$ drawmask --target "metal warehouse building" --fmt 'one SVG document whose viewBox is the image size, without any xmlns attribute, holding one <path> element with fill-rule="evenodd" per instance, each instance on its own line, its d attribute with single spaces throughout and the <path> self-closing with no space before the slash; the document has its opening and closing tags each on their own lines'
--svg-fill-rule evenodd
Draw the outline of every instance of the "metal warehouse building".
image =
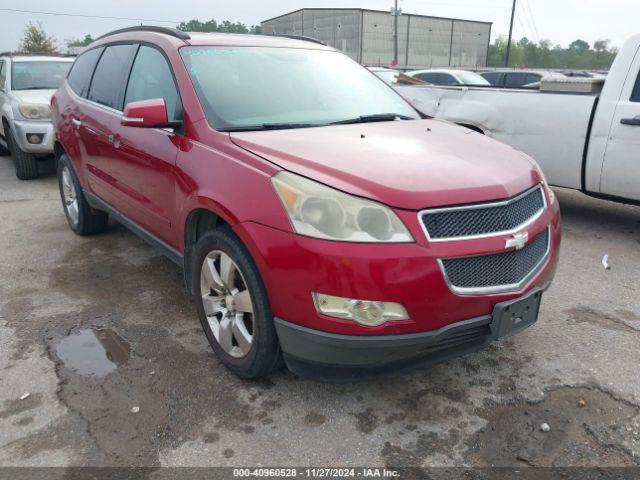
<svg viewBox="0 0 640 480">
<path fill-rule="evenodd" d="M 262 34 L 275 34 L 304 35 L 318 39 L 329 45 L 341 50 L 355 60 L 365 65 L 390 65 L 393 59 L 394 43 L 394 18 L 389 12 L 363 9 L 338 9 L 310 8 L 295 11 L 262 22 Z M 491 23 L 457 19 L 407 14 L 402 14 L 398 19 L 398 66 L 408 68 L 431 67 L 485 67 L 487 62 L 491 27 Z"/>
</svg>

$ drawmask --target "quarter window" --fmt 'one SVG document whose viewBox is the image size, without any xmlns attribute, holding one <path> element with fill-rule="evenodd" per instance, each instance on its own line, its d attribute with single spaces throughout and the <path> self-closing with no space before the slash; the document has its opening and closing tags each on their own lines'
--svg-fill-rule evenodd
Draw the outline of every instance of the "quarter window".
<svg viewBox="0 0 640 480">
<path fill-rule="evenodd" d="M 75 61 L 67 79 L 70 88 L 78 95 L 84 98 L 88 96 L 89 87 L 94 70 L 103 48 L 95 48 L 80 55 Z"/>
<path fill-rule="evenodd" d="M 115 45 L 107 47 L 101 57 L 95 70 L 89 93 L 88 99 L 106 106 L 118 110 L 122 110 L 122 96 L 121 94 L 126 71 L 127 71 L 134 48 L 133 45 L 126 45 Z"/>
<path fill-rule="evenodd" d="M 481 76 L 485 78 L 491 85 L 498 85 L 498 81 L 501 74 L 502 73 L 496 72 L 490 72 L 486 73 L 482 73 Z"/>
<path fill-rule="evenodd" d="M 169 121 L 181 120 L 182 110 L 177 90 L 173 78 L 172 72 L 165 58 L 159 50 L 143 45 L 139 50 L 132 68 L 126 93 L 124 104 L 144 100 L 163 98 L 166 103 Z"/>
<path fill-rule="evenodd" d="M 640 73 L 639 73 L 634 86 L 630 100 L 632 102 L 640 102 Z"/>
<path fill-rule="evenodd" d="M 1 60 L 0 61 L 0 90 L 5 90 L 6 86 L 5 84 L 6 80 L 6 73 L 5 61 Z"/>
</svg>

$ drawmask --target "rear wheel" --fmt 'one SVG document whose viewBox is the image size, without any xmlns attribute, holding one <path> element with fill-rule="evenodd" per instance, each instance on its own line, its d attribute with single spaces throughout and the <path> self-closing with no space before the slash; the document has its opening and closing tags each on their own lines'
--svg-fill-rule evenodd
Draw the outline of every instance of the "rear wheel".
<svg viewBox="0 0 640 480">
<path fill-rule="evenodd" d="M 104 212 L 92 209 L 87 202 L 72 165 L 68 157 L 64 154 L 58 159 L 57 170 L 59 187 L 64 211 L 69 225 L 72 230 L 79 235 L 88 235 L 102 232 L 106 229 L 108 222 L 108 215 Z"/>
<path fill-rule="evenodd" d="M 281 366 L 281 355 L 266 291 L 256 266 L 246 248 L 228 227 L 222 227 L 207 233 L 198 240 L 191 257 L 193 294 L 202 326 L 212 348 L 225 366 L 239 376 L 245 378 L 258 378 L 268 375 Z"/>
<path fill-rule="evenodd" d="M 35 155 L 22 151 L 13 136 L 12 130 L 6 129 L 6 140 L 8 148 L 14 159 L 16 174 L 17 178 L 23 180 L 28 180 L 38 178 L 38 163 Z"/>
</svg>

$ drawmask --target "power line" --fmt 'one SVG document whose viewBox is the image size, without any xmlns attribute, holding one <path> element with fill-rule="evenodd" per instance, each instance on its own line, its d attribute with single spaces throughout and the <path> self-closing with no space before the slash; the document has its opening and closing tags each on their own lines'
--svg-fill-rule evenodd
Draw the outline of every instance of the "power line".
<svg viewBox="0 0 640 480">
<path fill-rule="evenodd" d="M 529 13 L 537 38 L 538 43 L 539 43 L 541 38 L 536 24 L 535 17 L 533 13 L 533 9 L 531 3 L 525 0 L 524 4 Z"/>
<path fill-rule="evenodd" d="M 181 20 L 171 20 L 149 19 L 124 17 L 93 15 L 68 13 L 62 12 L 53 12 L 41 11 L 27 10 L 4 8 L 0 8 L 0 11 L 3 11 L 15 13 L 21 13 L 36 14 L 56 16 L 91 18 L 113 20 L 139 21 L 148 22 L 178 24 L 182 22 Z"/>
</svg>

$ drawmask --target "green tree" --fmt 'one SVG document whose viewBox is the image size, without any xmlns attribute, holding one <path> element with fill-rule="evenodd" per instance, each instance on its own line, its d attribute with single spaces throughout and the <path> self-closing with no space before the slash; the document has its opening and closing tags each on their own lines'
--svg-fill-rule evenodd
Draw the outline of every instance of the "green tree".
<svg viewBox="0 0 640 480">
<path fill-rule="evenodd" d="M 559 45 L 552 46 L 550 40 L 542 40 L 537 43 L 525 38 L 512 42 L 509 67 L 544 68 L 573 69 L 589 69 L 604 70 L 610 67 L 617 53 L 617 48 L 611 47 L 609 39 L 595 41 L 592 49 L 586 41 L 578 39 L 572 42 L 567 49 Z M 504 65 L 507 41 L 505 37 L 498 37 L 490 47 L 489 51 L 488 66 L 500 67 Z"/>
<path fill-rule="evenodd" d="M 569 50 L 579 52 L 585 52 L 589 50 L 590 49 L 590 45 L 586 41 L 579 39 L 578 39 L 574 41 L 569 45 Z"/>
<path fill-rule="evenodd" d="M 194 19 L 185 22 L 181 22 L 177 27 L 179 30 L 191 32 L 209 32 L 238 33 L 244 34 L 251 33 L 257 34 L 261 33 L 261 27 L 256 25 L 256 26 L 247 27 L 246 25 L 240 22 L 232 22 L 228 20 L 225 20 L 219 23 L 214 19 L 204 22 Z"/>
<path fill-rule="evenodd" d="M 20 51 L 26 53 L 55 53 L 57 50 L 57 43 L 54 37 L 47 35 L 40 22 L 35 23 L 29 22 L 25 28 L 23 37 L 20 44 Z"/>
<path fill-rule="evenodd" d="M 83 39 L 79 39 L 75 38 L 67 39 L 65 41 L 67 47 L 85 47 L 87 46 L 94 41 L 93 37 L 89 34 L 86 34 Z"/>
</svg>

